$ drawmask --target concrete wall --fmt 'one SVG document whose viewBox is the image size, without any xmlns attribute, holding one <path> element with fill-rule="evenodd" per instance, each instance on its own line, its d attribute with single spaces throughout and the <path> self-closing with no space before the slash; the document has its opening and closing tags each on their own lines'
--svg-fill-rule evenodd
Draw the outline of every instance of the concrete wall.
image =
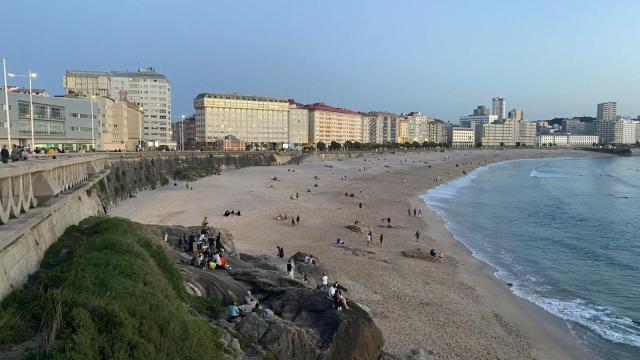
<svg viewBox="0 0 640 360">
<path fill-rule="evenodd" d="M 27 280 L 29 275 L 38 270 L 42 259 L 46 251 L 69 226 L 77 224 L 82 220 L 88 217 L 103 213 L 103 207 L 96 191 L 91 190 L 106 174 L 107 170 L 73 192 L 68 194 L 52 198 L 40 207 L 31 210 L 27 215 L 1 227 L 3 236 L 0 240 L 0 300 L 16 288 L 20 288 Z"/>
<path fill-rule="evenodd" d="M 47 249 L 63 234 L 67 227 L 77 224 L 87 217 L 107 213 L 111 205 L 129 198 L 131 194 L 144 190 L 157 187 L 163 177 L 171 178 L 174 171 L 180 166 L 197 165 L 215 168 L 217 172 L 227 169 L 255 166 L 268 166 L 286 162 L 296 155 L 295 153 L 278 155 L 266 153 L 228 154 L 196 152 L 192 153 L 113 153 L 105 160 L 103 156 L 95 161 L 106 161 L 105 169 L 94 175 L 76 189 L 58 195 L 49 199 L 44 203 L 4 225 L 0 225 L 0 300 L 25 283 L 30 275 L 39 269 L 40 263 Z"/>
</svg>

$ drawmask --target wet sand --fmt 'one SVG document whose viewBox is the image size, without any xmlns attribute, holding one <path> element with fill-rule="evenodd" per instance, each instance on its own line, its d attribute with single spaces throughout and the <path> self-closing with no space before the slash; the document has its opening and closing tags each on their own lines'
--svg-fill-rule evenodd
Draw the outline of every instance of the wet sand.
<svg viewBox="0 0 640 360">
<path fill-rule="evenodd" d="M 213 226 L 225 228 L 233 234 L 236 246 L 242 253 L 275 255 L 277 245 L 284 247 L 286 258 L 297 251 L 310 252 L 330 269 L 329 281 L 338 281 L 349 289 L 347 296 L 367 308 L 385 337 L 385 351 L 395 354 L 402 354 L 413 348 L 422 347 L 435 359 L 562 359 L 590 357 L 571 336 L 562 322 L 530 303 L 513 296 L 505 284 L 495 279 L 487 265 L 471 256 L 470 252 L 447 231 L 442 220 L 423 203 L 419 196 L 432 187 L 468 173 L 479 165 L 512 159 L 569 156 L 590 156 L 594 154 L 569 150 L 511 150 L 507 151 L 473 150 L 463 151 L 368 155 L 341 161 L 311 157 L 301 165 L 247 168 L 229 171 L 192 183 L 194 190 L 187 190 L 183 182 L 140 194 L 114 208 L 110 214 L 150 224 L 198 225 L 206 215 Z M 443 262 L 436 262 L 403 257 L 401 251 L 415 249 L 444 249 Z M 367 246 L 366 235 L 344 228 L 357 220 L 368 225 L 373 232 L 372 246 Z M 300 226 L 292 227 L 290 221 L 278 221 L 274 218 L 281 213 L 300 216 Z M 243 216 L 223 217 L 225 209 L 240 209 Z M 408 216 L 407 209 L 420 208 L 424 217 Z M 336 237 L 345 240 L 345 247 L 335 247 Z M 391 217 L 392 229 L 380 220 Z M 418 241 L 414 236 L 418 228 L 422 234 Z M 379 243 L 380 232 L 384 235 L 384 244 Z M 344 197 L 345 193 L 354 193 L 354 197 Z M 271 180 L 276 175 L 281 181 Z"/>
</svg>

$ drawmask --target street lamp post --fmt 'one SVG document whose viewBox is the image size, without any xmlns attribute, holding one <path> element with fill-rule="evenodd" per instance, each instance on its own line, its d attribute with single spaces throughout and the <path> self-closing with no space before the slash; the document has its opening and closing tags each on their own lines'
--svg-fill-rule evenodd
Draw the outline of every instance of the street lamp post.
<svg viewBox="0 0 640 360">
<path fill-rule="evenodd" d="M 95 96 L 96 95 L 91 95 L 90 99 L 91 113 L 91 126 L 92 146 L 92 150 L 95 151 L 95 145 L 94 126 L 94 111 L 93 104 Z"/>
<path fill-rule="evenodd" d="M 30 146 L 32 150 L 35 148 L 34 129 L 34 113 L 33 104 L 32 83 L 32 79 L 37 77 L 37 74 L 32 72 L 29 70 L 27 75 L 21 75 L 9 73 L 7 75 L 11 77 L 24 77 L 28 78 L 29 82 L 29 91 L 30 113 L 30 118 L 31 138 L 31 142 Z"/>
<path fill-rule="evenodd" d="M 140 151 L 142 151 L 143 147 L 143 142 L 142 123 L 142 114 L 144 110 L 143 106 L 139 106 L 139 125 L 140 147 Z"/>
<path fill-rule="evenodd" d="M 6 116 L 6 118 L 8 133 L 8 137 L 9 149 L 11 146 L 11 135 L 10 118 L 10 114 L 8 96 L 7 74 L 6 69 L 6 61 L 3 57 L 2 62 L 3 60 L 4 87 L 5 103 Z"/>
<path fill-rule="evenodd" d="M 181 134 L 180 132 L 181 140 L 181 150 L 184 151 L 184 127 L 185 115 L 182 115 L 181 118 L 182 118 L 181 125 Z"/>
</svg>

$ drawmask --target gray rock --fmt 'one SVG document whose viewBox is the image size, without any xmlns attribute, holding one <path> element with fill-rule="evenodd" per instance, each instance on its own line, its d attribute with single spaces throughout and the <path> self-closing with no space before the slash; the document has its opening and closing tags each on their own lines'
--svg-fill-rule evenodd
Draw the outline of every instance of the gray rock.
<svg viewBox="0 0 640 360">
<path fill-rule="evenodd" d="M 265 334 L 269 326 L 265 320 L 261 319 L 258 315 L 254 313 L 250 313 L 245 317 L 238 323 L 236 325 L 236 331 L 242 335 L 249 338 L 255 342 L 259 341 Z"/>
</svg>

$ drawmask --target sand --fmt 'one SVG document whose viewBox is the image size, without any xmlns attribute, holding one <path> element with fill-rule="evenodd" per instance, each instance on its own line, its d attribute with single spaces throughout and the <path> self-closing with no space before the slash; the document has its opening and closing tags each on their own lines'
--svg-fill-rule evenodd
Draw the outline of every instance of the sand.
<svg viewBox="0 0 640 360">
<path fill-rule="evenodd" d="M 594 155 L 583 151 L 561 150 L 471 150 L 459 151 L 369 155 L 342 161 L 312 158 L 300 165 L 269 167 L 256 167 L 233 170 L 192 183 L 193 190 L 187 190 L 183 182 L 144 192 L 112 209 L 111 215 L 126 217 L 142 223 L 170 225 L 198 225 L 206 215 L 213 226 L 225 228 L 233 234 L 236 247 L 243 253 L 276 255 L 276 246 L 284 246 L 286 258 L 297 251 L 310 252 L 330 269 L 329 281 L 338 281 L 349 289 L 347 297 L 365 306 L 384 334 L 386 352 L 400 354 L 421 346 L 436 359 L 565 359 L 590 357 L 570 335 L 563 323 L 532 304 L 513 296 L 505 284 L 495 279 L 487 265 L 472 257 L 469 251 L 447 231 L 441 219 L 417 197 L 430 188 L 469 172 L 479 165 L 512 159 Z M 400 252 L 416 248 L 444 250 L 443 262 L 435 262 L 404 257 Z M 356 221 L 368 224 L 373 232 L 372 246 L 367 246 L 365 234 L 356 233 L 344 227 Z M 281 213 L 300 216 L 300 226 L 292 227 L 290 221 L 278 221 L 274 218 Z M 225 209 L 240 209 L 243 216 L 223 217 Z M 408 216 L 407 209 L 422 209 L 423 217 Z M 335 247 L 336 237 L 345 240 L 345 247 Z M 392 229 L 380 220 L 391 217 Z M 414 234 L 418 228 L 422 234 L 418 241 Z M 379 234 L 384 233 L 384 244 L 379 243 Z M 345 192 L 354 193 L 354 197 L 344 197 Z M 433 182 L 434 177 L 440 177 L 441 182 Z M 270 180 L 277 175 L 280 181 Z"/>
</svg>

